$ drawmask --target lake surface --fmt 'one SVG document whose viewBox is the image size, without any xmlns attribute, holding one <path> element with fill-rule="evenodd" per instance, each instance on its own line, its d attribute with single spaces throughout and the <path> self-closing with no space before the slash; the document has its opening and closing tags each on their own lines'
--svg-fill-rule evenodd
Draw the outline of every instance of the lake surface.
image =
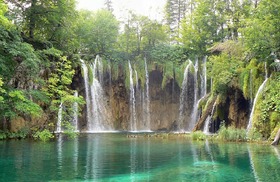
<svg viewBox="0 0 280 182">
<path fill-rule="evenodd" d="M 112 182 L 119 181 L 123 182 L 130 181 L 158 181 L 162 182 L 166 181 L 170 182 L 177 181 L 244 181 L 264 181 L 273 182 L 280 181 L 280 148 L 267 145 L 239 143 L 194 142 L 184 137 L 170 137 L 166 138 L 156 137 L 144 137 L 140 135 L 136 138 L 128 138 L 126 134 L 87 134 L 70 141 L 62 136 L 56 141 L 46 143 L 37 141 L 25 140 L 20 140 L 0 141 L 0 181 L 91 181 Z"/>
</svg>

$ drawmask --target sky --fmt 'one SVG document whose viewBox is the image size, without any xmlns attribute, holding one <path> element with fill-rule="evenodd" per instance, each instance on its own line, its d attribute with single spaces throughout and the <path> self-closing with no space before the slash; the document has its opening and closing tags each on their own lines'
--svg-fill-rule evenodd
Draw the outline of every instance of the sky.
<svg viewBox="0 0 280 182">
<path fill-rule="evenodd" d="M 160 21 L 162 20 L 163 16 L 163 10 L 166 0 L 112 0 L 112 1 L 114 12 L 113 12 L 118 19 L 122 19 L 122 17 L 127 17 L 127 14 L 128 10 L 131 10 L 137 14 L 145 15 L 149 17 L 150 19 L 154 19 Z M 104 0 L 77 0 L 77 8 L 80 9 L 85 9 L 94 11 L 99 9 L 104 8 Z"/>
</svg>

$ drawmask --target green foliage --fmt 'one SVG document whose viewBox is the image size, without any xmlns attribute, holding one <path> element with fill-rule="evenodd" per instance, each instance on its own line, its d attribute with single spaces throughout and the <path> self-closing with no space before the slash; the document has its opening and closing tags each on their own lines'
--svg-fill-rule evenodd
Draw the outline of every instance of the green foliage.
<svg viewBox="0 0 280 182">
<path fill-rule="evenodd" d="M 218 132 L 218 134 L 217 138 L 224 141 L 235 141 L 235 142 L 240 141 L 244 141 L 248 140 L 246 138 L 246 131 L 245 129 L 241 129 L 235 128 L 232 126 L 231 126 L 227 128 L 226 127 L 224 124 L 222 124 Z"/>
<path fill-rule="evenodd" d="M 232 87 L 237 87 L 238 85 L 238 70 L 243 67 L 242 66 L 242 62 L 239 60 L 229 56 L 229 55 L 223 53 L 223 54 L 216 56 L 210 56 L 209 61 L 207 66 L 207 70 L 210 70 L 208 75 L 213 78 L 213 85 L 212 92 L 216 94 L 220 94 L 224 95 L 227 94 L 228 89 Z"/>
<path fill-rule="evenodd" d="M 4 102 L 0 103 L 1 109 L 0 108 L 0 112 L 4 117 L 13 118 L 14 118 L 20 115 L 25 115 L 34 117 L 38 117 L 41 115 L 42 111 L 41 107 L 37 104 L 30 100 L 27 96 L 22 90 L 8 90 L 4 97 Z"/>
<path fill-rule="evenodd" d="M 199 141 L 206 140 L 206 135 L 201 131 L 194 131 L 196 132 L 192 132 L 191 135 L 192 140 L 198 140 Z"/>
<path fill-rule="evenodd" d="M 71 139 L 73 139 L 77 137 L 78 135 L 78 134 L 75 130 L 75 129 L 70 122 L 66 121 L 65 122 L 64 120 L 63 125 L 65 129 L 63 132 L 65 135 Z"/>
<path fill-rule="evenodd" d="M 55 137 L 54 136 L 48 129 L 47 129 L 42 130 L 44 131 L 38 131 L 34 133 L 36 134 L 33 134 L 33 138 L 36 139 L 38 139 L 44 142 L 46 142 Z"/>
<path fill-rule="evenodd" d="M 276 127 L 279 122 L 280 110 L 280 96 L 279 92 L 280 84 L 280 75 L 277 73 L 271 77 L 267 83 L 265 88 L 263 92 L 260 96 L 258 100 L 257 105 L 255 109 L 253 121 L 254 121 L 254 125 L 259 132 L 266 138 L 269 138 L 271 134 L 273 129 Z"/>
<path fill-rule="evenodd" d="M 3 140 L 7 138 L 7 136 L 6 132 L 5 132 L 1 130 L 0 131 L 0 140 Z"/>
<path fill-rule="evenodd" d="M 78 28 L 76 34 L 80 37 L 81 46 L 80 48 L 83 53 L 100 54 L 110 55 L 112 53 L 112 49 L 117 40 L 118 31 L 119 27 L 117 19 L 113 15 L 112 13 L 106 10 L 100 10 L 95 12 L 83 11 L 79 12 L 80 18 L 79 16 L 79 21 Z"/>
<path fill-rule="evenodd" d="M 166 88 L 165 87 L 168 81 L 172 80 L 170 79 L 175 79 L 174 76 L 174 66 L 172 62 L 170 62 L 166 61 L 164 66 L 163 73 L 164 77 L 163 75 L 162 88 Z"/>
<path fill-rule="evenodd" d="M 29 133 L 29 128 L 22 128 L 22 129 L 16 132 L 4 131 L 0 130 L 0 140 L 9 139 L 23 139 L 27 137 Z"/>
<path fill-rule="evenodd" d="M 274 140 L 275 137 L 277 133 L 280 128 L 280 123 L 278 123 L 276 127 L 272 130 L 270 137 L 270 140 Z"/>
<path fill-rule="evenodd" d="M 4 89 L 1 88 L 3 84 L 2 78 L 0 76 L 0 94 L 2 95 L 4 93 Z M 1 95 L 0 98 L 0 104 L 4 99 Z"/>
<path fill-rule="evenodd" d="M 7 13 L 8 9 L 7 5 L 5 4 L 3 0 L 0 0 L 0 22 L 1 26 L 6 27 L 4 28 L 8 28 L 12 27 L 12 23 L 9 21 L 7 17 L 5 17 L 6 13 Z"/>
<path fill-rule="evenodd" d="M 275 10 L 280 8 L 279 0 L 262 0 L 254 11 L 252 11 L 252 16 L 249 18 L 244 20 L 245 27 L 241 31 L 243 35 L 243 38 L 248 50 L 250 51 L 258 58 L 266 59 L 271 53 L 275 51 L 279 53 L 280 41 L 280 33 L 279 35 L 280 29 L 277 25 L 279 24 L 280 14 L 279 12 Z"/>
<path fill-rule="evenodd" d="M 252 128 L 247 134 L 247 138 L 251 141 L 261 141 L 262 139 L 262 135 L 256 128 Z"/>
</svg>

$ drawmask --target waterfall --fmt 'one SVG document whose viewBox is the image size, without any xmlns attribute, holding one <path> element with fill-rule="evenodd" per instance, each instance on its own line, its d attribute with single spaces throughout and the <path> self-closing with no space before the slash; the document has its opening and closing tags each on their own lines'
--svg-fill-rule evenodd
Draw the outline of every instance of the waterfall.
<svg viewBox="0 0 280 182">
<path fill-rule="evenodd" d="M 252 127 L 253 117 L 255 108 L 258 98 L 259 95 L 263 90 L 265 86 L 267 81 L 268 81 L 268 78 L 266 78 L 259 88 L 254 99 L 253 106 L 253 107 L 250 114 L 248 126 L 247 124 L 247 135 L 248 133 Z"/>
<path fill-rule="evenodd" d="M 91 65 L 92 75 L 93 73 L 93 78 L 92 83 L 90 87 L 91 101 L 92 117 L 90 121 L 88 121 L 88 132 L 98 132 L 102 131 L 107 130 L 110 128 L 104 124 L 106 115 L 105 101 L 103 100 L 105 96 L 104 95 L 103 90 L 101 85 L 103 77 L 103 66 L 101 60 L 99 56 L 97 56 L 95 60 L 93 65 Z M 100 81 L 97 79 L 99 77 Z"/>
<path fill-rule="evenodd" d="M 73 104 L 73 124 L 75 132 L 76 132 L 80 131 L 78 129 L 78 104 L 79 103 L 75 102 Z M 78 97 L 78 93 L 76 90 L 74 93 L 74 97 L 77 98 Z"/>
<path fill-rule="evenodd" d="M 207 57 L 205 56 L 203 60 L 203 70 L 202 68 L 203 72 L 202 73 L 203 77 L 202 78 L 204 79 L 201 79 L 201 98 L 205 96 L 207 93 Z"/>
<path fill-rule="evenodd" d="M 211 121 L 211 117 L 212 116 L 208 115 L 205 121 L 205 123 L 203 131 L 204 134 L 209 134 L 209 125 Z"/>
<path fill-rule="evenodd" d="M 217 103 L 215 102 L 217 101 L 215 101 L 212 108 L 211 114 L 207 116 L 206 120 L 205 121 L 204 130 L 203 128 L 203 133 L 208 134 L 209 134 L 209 125 L 211 122 L 215 109 Z"/>
<path fill-rule="evenodd" d="M 197 78 L 198 68 L 198 60 L 197 58 L 195 63 L 194 70 L 194 103 L 192 108 L 191 119 L 189 123 L 188 128 L 187 130 L 190 131 L 194 128 L 197 118 L 198 102 L 197 98 L 198 96 L 198 82 Z"/>
<path fill-rule="evenodd" d="M 97 77 L 95 78 L 99 81 L 100 85 L 103 85 L 103 64 L 101 59 L 99 55 L 97 55 L 95 59 L 94 63 L 93 67 L 94 65 L 93 72 L 94 70 L 93 75 L 95 77 Z"/>
<path fill-rule="evenodd" d="M 206 95 L 207 93 L 207 72 L 206 65 L 207 57 L 204 57 L 203 62 L 202 75 L 200 76 L 201 80 L 201 86 L 200 84 L 201 89 L 200 98 L 198 101 L 197 97 L 198 99 L 198 77 L 197 79 L 198 71 L 198 60 L 196 60 L 195 67 L 195 72 L 194 77 L 195 83 L 194 88 L 194 103 L 192 112 L 191 117 L 191 121 L 188 128 L 188 131 L 191 131 L 194 127 L 197 121 L 198 115 L 198 108 L 200 103 Z"/>
<path fill-rule="evenodd" d="M 188 85 L 188 77 L 190 66 L 193 65 L 191 61 L 189 59 L 189 63 L 186 67 L 184 73 L 184 77 L 182 85 L 182 90 L 180 95 L 180 99 L 179 114 L 179 118 L 178 129 L 182 131 L 183 129 L 184 131 L 184 127 L 183 125 L 186 107 L 187 101 Z"/>
<path fill-rule="evenodd" d="M 84 72 L 84 79 L 86 98 L 87 121 L 87 132 L 101 132 L 107 130 L 111 130 L 111 126 L 107 123 L 106 124 L 107 120 L 106 113 L 107 115 L 106 103 L 104 99 L 105 98 L 101 84 L 103 79 L 103 67 L 102 62 L 99 56 L 97 56 L 94 62 L 94 63 L 89 66 L 93 76 L 92 81 L 92 83 L 89 83 L 89 71 L 87 65 L 83 62 L 85 61 L 81 60 L 83 72 Z"/>
<path fill-rule="evenodd" d="M 57 122 L 57 126 L 56 133 L 61 133 L 62 131 L 62 123 L 63 115 L 62 117 L 63 112 L 62 114 L 63 110 L 63 106 L 62 101 L 59 106 L 58 115 Z"/>
<path fill-rule="evenodd" d="M 90 105 L 91 105 L 89 93 L 89 83 L 88 70 L 87 66 L 82 59 L 81 61 L 80 59 L 82 66 L 84 78 L 85 91 L 86 95 L 86 108 L 87 114 L 86 112 L 87 117 L 87 121 L 89 121 L 93 118 L 92 117 L 91 118 L 92 114 L 90 110 Z"/>
<path fill-rule="evenodd" d="M 268 80 L 268 75 L 267 64 L 265 61 L 265 79 L 264 81 L 260 86 L 256 94 L 253 102 L 253 106 L 250 114 L 249 121 L 247 127 L 247 136 L 248 134 L 248 133 L 252 127 L 253 121 L 254 112 L 255 108 L 258 98 L 259 94 L 262 92 L 265 87 L 266 83 Z"/>
<path fill-rule="evenodd" d="M 149 130 L 150 130 L 150 102 L 149 87 L 149 75 L 148 71 L 146 57 L 145 60 L 145 71 L 146 85 L 145 83 L 146 87 L 146 129 Z"/>
<path fill-rule="evenodd" d="M 135 93 L 133 81 L 133 72 L 130 61 L 128 63 L 129 67 L 130 79 L 130 130 L 133 131 L 137 131 L 136 118 L 136 108 L 135 101 L 136 103 L 135 97 Z"/>
</svg>

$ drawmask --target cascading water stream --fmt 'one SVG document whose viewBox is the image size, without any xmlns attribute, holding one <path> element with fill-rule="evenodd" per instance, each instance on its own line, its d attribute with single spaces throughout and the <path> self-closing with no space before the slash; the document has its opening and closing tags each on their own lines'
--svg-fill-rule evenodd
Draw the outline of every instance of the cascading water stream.
<svg viewBox="0 0 280 182">
<path fill-rule="evenodd" d="M 136 87 L 135 94 L 136 96 L 139 89 L 138 76 L 138 74 L 136 70 L 134 70 L 135 72 L 135 83 Z"/>
<path fill-rule="evenodd" d="M 98 79 L 103 79 L 103 67 L 102 62 L 99 56 L 97 56 L 93 64 L 89 66 L 93 76 L 92 80 L 92 83 L 89 83 L 89 71 L 87 65 L 81 59 L 82 66 L 84 73 L 84 77 L 85 89 L 86 97 L 87 123 L 87 132 L 99 132 L 111 130 L 111 126 L 107 123 L 107 119 L 106 115 L 107 113 L 106 104 L 104 98 L 105 98 L 101 84 Z"/>
<path fill-rule="evenodd" d="M 205 56 L 203 60 L 203 77 L 204 79 L 202 80 L 203 86 L 201 89 L 201 98 L 205 96 L 206 96 L 207 92 L 207 56 Z"/>
<path fill-rule="evenodd" d="M 184 123 L 184 118 L 186 107 L 187 101 L 188 85 L 188 78 L 189 70 L 191 66 L 192 65 L 193 65 L 191 61 L 189 59 L 189 63 L 186 67 L 184 73 L 184 77 L 182 85 L 182 90 L 180 96 L 180 100 L 179 113 L 179 117 L 178 122 L 179 120 L 178 126 L 178 130 L 180 131 L 184 131 L 184 129 L 185 129 L 183 125 Z"/>
<path fill-rule="evenodd" d="M 62 114 L 63 110 L 63 106 L 62 101 L 59 106 L 58 115 L 57 122 L 57 126 L 56 133 L 61 133 L 62 131 L 62 118 L 63 120 L 62 116 L 63 118 Z"/>
<path fill-rule="evenodd" d="M 196 60 L 195 67 L 195 72 L 194 76 L 195 82 L 194 88 L 195 86 L 194 99 L 194 104 L 191 116 L 191 122 L 190 122 L 188 130 L 191 131 L 194 127 L 197 121 L 198 115 L 198 108 L 200 103 L 206 95 L 207 93 L 207 72 L 206 65 L 207 57 L 204 57 L 203 61 L 203 65 L 202 72 L 203 70 L 201 77 L 201 89 L 200 98 L 199 100 L 197 99 L 198 95 L 198 82 L 197 78 L 198 68 L 198 60 Z"/>
<path fill-rule="evenodd" d="M 197 118 L 198 102 L 197 98 L 198 96 L 198 81 L 197 77 L 198 69 L 198 60 L 197 58 L 195 63 L 194 70 L 194 104 L 192 108 L 191 119 L 188 126 L 187 131 L 192 131 L 193 127 L 194 128 Z"/>
<path fill-rule="evenodd" d="M 249 121 L 247 127 L 247 136 L 252 127 L 253 122 L 253 118 L 256 104 L 258 100 L 259 94 L 262 93 L 262 92 L 265 87 L 266 83 L 268 80 L 268 76 L 267 65 L 265 61 L 265 79 L 264 81 L 260 86 L 258 90 L 254 99 L 253 106 L 250 114 Z"/>
<path fill-rule="evenodd" d="M 80 131 L 78 129 L 78 104 L 79 103 L 75 102 L 73 104 L 73 125 L 75 132 L 76 132 Z M 76 90 L 74 93 L 74 97 L 78 98 L 76 97 L 78 97 L 78 93 Z"/>
<path fill-rule="evenodd" d="M 133 72 L 130 61 L 128 63 L 129 67 L 130 79 L 130 130 L 133 131 L 137 131 L 136 114 L 136 108 L 135 101 L 136 103 L 135 97 L 135 93 L 133 81 Z"/>
<path fill-rule="evenodd" d="M 145 71 L 146 85 L 145 83 L 146 89 L 146 100 L 145 98 L 146 102 L 146 130 L 150 130 L 150 102 L 149 87 L 149 76 L 147 64 L 146 57 L 145 60 Z"/>
<path fill-rule="evenodd" d="M 86 99 L 86 108 L 87 114 L 86 112 L 87 117 L 87 121 L 90 121 L 92 118 L 92 113 L 90 109 L 91 104 L 90 99 L 90 97 L 89 92 L 90 94 L 89 88 L 89 84 L 88 69 L 87 65 L 85 64 L 83 60 L 80 60 L 82 65 L 83 72 L 84 78 L 85 89 Z"/>
<path fill-rule="evenodd" d="M 203 131 L 204 134 L 209 134 L 209 125 L 211 122 L 211 120 L 213 116 L 217 102 L 216 104 L 216 101 L 215 101 L 212 108 L 211 114 L 209 115 L 208 116 L 205 121 L 205 123 Z"/>
<path fill-rule="evenodd" d="M 249 122 L 247 126 L 247 135 L 248 133 L 252 127 L 253 117 L 255 108 L 258 98 L 259 95 L 263 90 L 265 86 L 267 81 L 268 81 L 268 78 L 266 78 L 259 88 L 254 99 L 253 106 L 250 114 L 249 121 Z"/>
</svg>

